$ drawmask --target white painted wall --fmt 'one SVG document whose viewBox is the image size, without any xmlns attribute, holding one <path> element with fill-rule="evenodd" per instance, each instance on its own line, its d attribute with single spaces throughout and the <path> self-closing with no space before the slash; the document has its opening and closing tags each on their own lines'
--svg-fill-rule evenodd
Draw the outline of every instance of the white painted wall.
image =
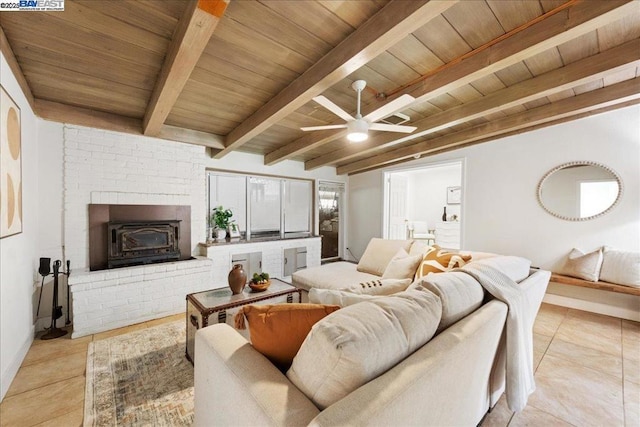
<svg viewBox="0 0 640 427">
<path fill-rule="evenodd" d="M 0 84 L 18 105 L 21 111 L 22 174 L 23 232 L 0 240 L 0 398 L 4 397 L 33 339 L 33 325 L 32 296 L 34 292 L 35 271 L 37 270 L 39 253 L 39 213 L 42 208 L 39 202 L 39 187 L 38 177 L 39 159 L 37 143 L 38 133 L 37 120 L 12 73 L 4 57 L 0 53 Z"/>
<path fill-rule="evenodd" d="M 623 250 L 640 251 L 640 105 L 626 108 L 569 122 L 407 163 L 403 168 L 461 158 L 466 158 L 463 187 L 464 218 L 462 223 L 463 248 L 473 250 L 519 255 L 531 259 L 534 266 L 554 270 L 560 267 L 566 254 L 574 247 L 589 251 L 606 244 Z M 615 170 L 624 182 L 625 192 L 621 201 L 611 212 L 600 218 L 582 222 L 563 221 L 548 214 L 539 206 L 536 196 L 537 183 L 552 168 L 562 163 L 578 160 L 589 160 L 599 162 Z M 348 245 L 356 256 L 361 256 L 370 238 L 381 235 L 383 169 L 351 176 L 349 180 L 350 231 Z"/>
</svg>

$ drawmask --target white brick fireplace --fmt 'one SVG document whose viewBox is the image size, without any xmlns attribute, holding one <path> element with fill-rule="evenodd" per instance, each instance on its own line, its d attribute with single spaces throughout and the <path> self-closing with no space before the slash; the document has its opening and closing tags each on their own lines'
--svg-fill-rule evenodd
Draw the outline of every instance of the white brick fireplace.
<svg viewBox="0 0 640 427">
<path fill-rule="evenodd" d="M 64 212 L 63 229 L 65 258 L 71 261 L 72 271 L 69 284 L 73 299 L 73 320 L 75 337 L 123 326 L 178 312 L 184 309 L 185 294 L 211 288 L 211 260 L 202 258 L 188 261 L 93 272 L 89 272 L 89 227 L 88 204 L 186 205 L 191 207 L 191 254 L 196 253 L 197 242 L 203 240 L 206 227 L 205 148 L 170 141 L 76 126 L 65 125 L 63 134 L 64 142 Z"/>
</svg>

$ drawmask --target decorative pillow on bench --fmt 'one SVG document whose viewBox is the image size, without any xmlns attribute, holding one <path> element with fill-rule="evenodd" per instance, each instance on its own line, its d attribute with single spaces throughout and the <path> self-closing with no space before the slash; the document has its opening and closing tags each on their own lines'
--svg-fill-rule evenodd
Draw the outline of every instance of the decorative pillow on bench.
<svg viewBox="0 0 640 427">
<path fill-rule="evenodd" d="M 586 254 L 575 247 L 569 254 L 563 269 L 563 274 L 570 276 L 594 282 L 598 281 L 600 276 L 600 271 L 603 264 L 603 257 L 602 248 Z"/>
<path fill-rule="evenodd" d="M 606 245 L 603 249 L 603 259 L 602 266 L 599 278 L 604 281 L 612 283 L 634 287 L 640 287 L 640 253 L 636 252 L 616 250 Z"/>
<path fill-rule="evenodd" d="M 284 373 L 288 369 L 304 340 L 315 323 L 340 308 L 336 305 L 304 304 L 277 304 L 275 305 L 250 305 L 242 307 L 235 317 L 235 325 L 237 329 L 245 329 L 245 316 L 248 322 L 252 346 L 265 356 Z"/>
</svg>

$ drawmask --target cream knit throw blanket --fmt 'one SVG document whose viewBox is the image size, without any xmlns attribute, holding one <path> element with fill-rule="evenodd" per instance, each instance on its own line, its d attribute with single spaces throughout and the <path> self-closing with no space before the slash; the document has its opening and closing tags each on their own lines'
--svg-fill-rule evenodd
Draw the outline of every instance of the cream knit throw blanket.
<svg viewBox="0 0 640 427">
<path fill-rule="evenodd" d="M 497 299 L 507 304 L 508 310 L 506 325 L 506 393 L 508 406 L 513 411 L 518 412 L 523 410 L 526 406 L 529 395 L 535 391 L 535 384 L 533 372 L 533 325 L 538 308 L 539 301 L 530 301 L 526 292 L 522 291 L 519 285 L 498 269 L 487 265 L 471 263 L 455 271 L 462 271 L 470 275 L 479 282 L 484 289 Z"/>
</svg>

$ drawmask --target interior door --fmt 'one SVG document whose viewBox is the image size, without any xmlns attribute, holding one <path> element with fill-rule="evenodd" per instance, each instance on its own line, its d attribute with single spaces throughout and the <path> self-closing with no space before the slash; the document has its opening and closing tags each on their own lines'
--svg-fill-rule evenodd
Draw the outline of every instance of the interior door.
<svg viewBox="0 0 640 427">
<path fill-rule="evenodd" d="M 389 176 L 389 223 L 388 227 L 389 239 L 407 239 L 406 223 L 407 217 L 407 204 L 408 178 L 404 175 L 395 173 Z"/>
</svg>

